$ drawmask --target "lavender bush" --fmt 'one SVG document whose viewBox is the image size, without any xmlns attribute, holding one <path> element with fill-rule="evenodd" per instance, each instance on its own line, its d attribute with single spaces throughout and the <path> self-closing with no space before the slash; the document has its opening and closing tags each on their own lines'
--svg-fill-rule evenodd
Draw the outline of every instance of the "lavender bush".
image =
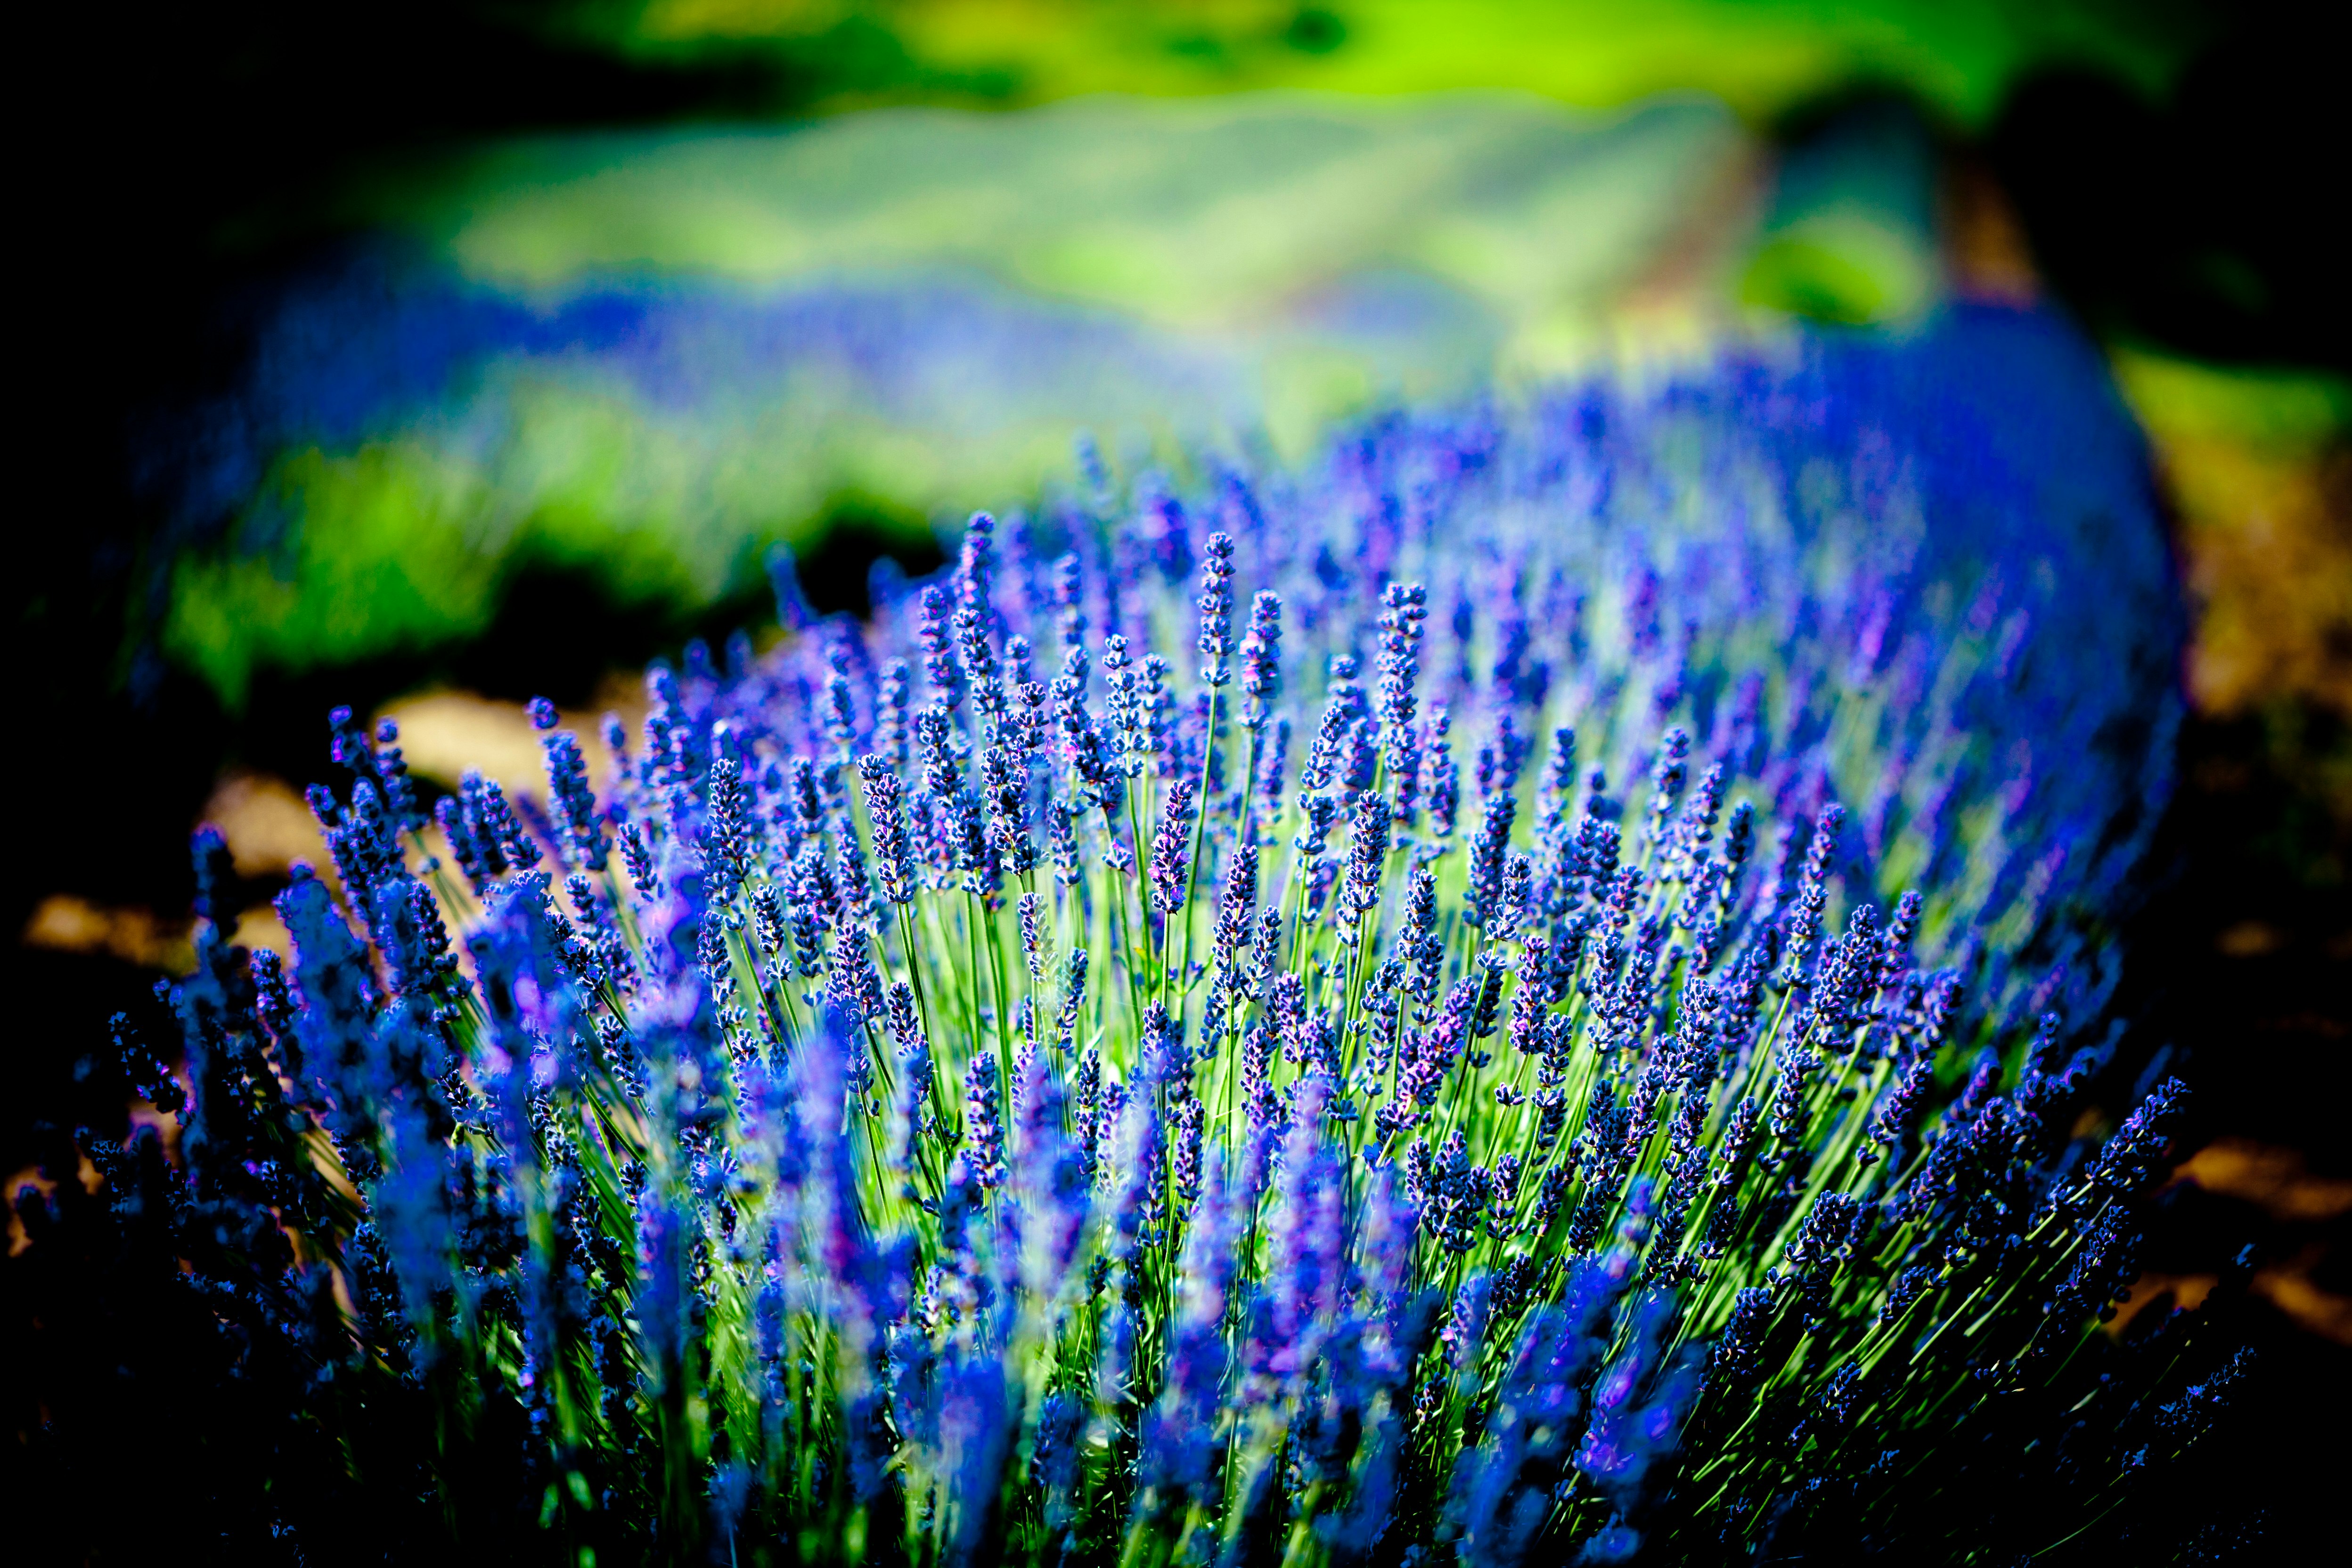
<svg viewBox="0 0 2352 1568">
<path fill-rule="evenodd" d="M 1825 479 L 1809 405 L 1788 384 L 1701 398 L 1378 423 L 1309 473 L 1115 484 L 1088 451 L 1074 492 L 1005 527 L 977 515 L 942 580 L 883 589 L 871 624 L 813 618 L 781 570 L 782 644 L 649 671 L 650 715 L 600 780 L 547 707 L 545 805 L 475 778 L 428 809 L 393 731 L 333 718 L 340 785 L 314 789 L 335 879 L 300 873 L 278 900 L 293 958 L 229 947 L 213 909 L 226 851 L 200 832 L 198 966 L 176 989 L 187 1089 L 127 1040 L 144 1092 L 182 1117 L 178 1148 L 87 1140 L 120 1227 L 180 1260 L 249 1397 L 275 1400 L 241 1550 L 334 1560 L 453 1550 L 573 1562 L 1722 1562 L 1885 1549 L 1918 1560 L 2009 1560 L 2079 1537 L 2108 1544 L 2220 1402 L 2196 1314 L 2145 1313 L 2126 1343 L 2095 1331 L 2136 1276 L 2137 1213 L 2184 1099 L 2163 1080 L 2105 1138 L 2089 1092 L 2112 1081 L 2102 932 L 2163 781 L 2162 659 L 2133 663 L 2129 594 L 2093 603 L 2067 551 L 2000 506 L 1941 521 L 1934 471 L 1852 447 Z"/>
</svg>

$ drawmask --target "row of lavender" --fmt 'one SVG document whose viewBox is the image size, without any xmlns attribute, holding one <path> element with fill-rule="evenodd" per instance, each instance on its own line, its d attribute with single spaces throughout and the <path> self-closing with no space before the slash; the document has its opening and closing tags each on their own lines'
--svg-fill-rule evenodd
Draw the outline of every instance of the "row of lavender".
<svg viewBox="0 0 2352 1568">
<path fill-rule="evenodd" d="M 2067 541 L 1948 482 L 1865 429 L 1822 437 L 1823 385 L 1799 375 L 1654 399 L 1375 425 L 1312 470 L 1116 487 L 1088 453 L 1075 493 L 1004 529 L 975 517 L 945 578 L 886 593 L 871 625 L 813 619 L 782 574 L 782 645 L 653 671 L 645 733 L 607 735 L 617 770 L 595 788 L 572 735 L 549 734 L 546 808 L 475 778 L 428 814 L 394 742 L 337 720 L 348 791 L 314 790 L 342 895 L 303 877 L 278 901 L 296 949 L 290 969 L 200 927 L 198 971 L 178 989 L 193 1089 L 174 1173 L 152 1144 L 92 1151 L 126 1204 L 152 1203 L 254 1361 L 299 1369 L 300 1421 L 334 1441 L 362 1495 L 405 1497 L 403 1529 L 466 1536 L 463 1469 L 495 1450 L 549 1554 L 617 1559 L 1482 1561 L 1738 1556 L 1874 1535 L 1932 1555 L 2051 1545 L 2031 1500 L 2065 1495 L 2093 1525 L 2188 1439 L 2213 1391 L 2175 1387 L 2185 1315 L 2120 1348 L 2091 1330 L 2135 1274 L 2133 1202 L 2158 1165 L 2181 1091 L 2162 1083 L 2103 1144 L 2086 1096 L 2109 1064 L 2062 1020 L 2092 1020 L 2107 982 L 2097 915 L 2118 899 L 2162 773 L 2163 702 L 2127 622 L 2084 627 Z"/>
</svg>

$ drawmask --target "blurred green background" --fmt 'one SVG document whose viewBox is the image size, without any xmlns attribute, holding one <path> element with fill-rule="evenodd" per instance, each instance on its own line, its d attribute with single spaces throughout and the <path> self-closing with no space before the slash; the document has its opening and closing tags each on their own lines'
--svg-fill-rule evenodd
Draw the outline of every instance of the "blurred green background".
<svg viewBox="0 0 2352 1568">
<path fill-rule="evenodd" d="M 1016 505 L 1068 466 L 1073 435 L 1089 428 L 1118 457 L 1183 466 L 1201 444 L 1304 457 L 1333 420 L 1389 398 L 1452 398 L 1588 370 L 1632 351 L 1697 353 L 1733 322 L 1738 271 L 1767 204 L 1760 147 L 1719 103 L 1681 99 L 1601 117 L 1514 94 L 1391 99 L 1276 93 L 1174 101 L 1098 96 L 1013 113 L 887 108 L 782 130 L 675 131 L 507 141 L 375 194 L 369 264 L 295 295 L 263 332 L 260 372 L 207 418 L 246 455 L 237 478 L 189 477 L 158 637 L 163 655 L 241 710 L 257 678 L 478 637 L 520 570 L 553 566 L 601 580 L 606 596 L 693 614 L 757 591 L 768 543 L 814 550 L 852 513 L 877 547 L 923 550 L 932 529 L 979 505 Z M 1888 318 L 1924 310 L 1936 265 L 1925 216 L 1841 194 L 1850 229 L 1877 242 L 1860 275 Z"/>
<path fill-rule="evenodd" d="M 1655 0 L 1652 3 L 1361 0 L 1301 6 L 1276 0 L 913 0 L 882 5 L 825 0 L 592 0 L 543 12 L 543 32 L 650 63 L 763 62 L 841 103 L 925 94 L 1032 102 L 1099 91 L 1184 96 L 1286 86 L 1377 95 L 1454 89 L 1520 89 L 1584 107 L 1607 107 L 1664 91 L 1705 91 L 1752 118 L 1764 118 L 1861 79 L 1899 84 L 1954 123 L 1982 125 L 2019 74 L 2056 60 L 2088 62 L 2150 91 L 2166 86 L 2200 35 L 2195 13 L 2083 0 L 2035 5 L 2011 0 L 1822 4 L 1793 0 Z"/>
<path fill-rule="evenodd" d="M 110 679 L 139 705 L 189 679 L 234 723 L 268 731 L 310 672 L 390 662 L 361 681 L 474 678 L 465 650 L 539 598 L 586 591 L 628 628 L 623 661 L 756 605 L 763 546 L 838 547 L 817 585 L 853 604 L 862 558 L 888 550 L 920 563 L 938 518 L 1030 492 L 1085 424 L 1140 459 L 1253 441 L 1295 456 L 1332 419 L 1376 404 L 1685 354 L 1794 319 L 1897 331 L 1956 296 L 2030 303 L 2057 290 L 2137 365 L 2231 362 L 2192 396 L 2251 428 L 2274 396 L 2333 401 L 2345 358 L 2342 303 L 2311 240 L 2327 204 L 2294 185 L 2326 121 L 2294 74 L 2323 69 L 2289 14 L 2095 1 L 1832 5 L 1767 0 L 1459 5 L 762 0 L 452 0 L 326 14 L 247 0 L 200 13 L 146 6 L 46 50 L 87 91 L 43 205 L 63 309 L 44 311 L 63 504 L 109 510 L 81 591 L 38 595 L 32 620 L 107 624 Z M 2242 646 L 2199 675 L 2233 693 L 2272 668 L 2347 707 L 2341 658 Z M 2305 591 L 2287 613 L 2237 616 L 2241 646 L 2282 625 L 2321 649 L 2341 614 Z M 2187 380 L 2154 373 L 2126 379 L 2161 435 Z M 101 500 L 72 475 L 127 479 Z"/>
</svg>

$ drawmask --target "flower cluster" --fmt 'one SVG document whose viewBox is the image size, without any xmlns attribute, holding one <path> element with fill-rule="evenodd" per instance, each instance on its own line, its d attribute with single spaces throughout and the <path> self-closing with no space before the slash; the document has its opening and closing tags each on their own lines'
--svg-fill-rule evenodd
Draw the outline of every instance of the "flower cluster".
<svg viewBox="0 0 2352 1568">
<path fill-rule="evenodd" d="M 1218 473 L 1199 495 L 1150 483 L 1127 508 L 1104 485 L 1003 526 L 976 516 L 941 580 L 886 593 L 872 622 L 806 622 L 774 649 L 652 669 L 647 718 L 592 790 L 574 736 L 549 733 L 547 809 L 476 780 L 425 812 L 390 742 L 338 717 L 339 785 L 313 793 L 335 863 L 280 896 L 289 963 L 199 925 L 197 969 L 174 989 L 188 1066 L 176 1168 L 152 1141 L 90 1152 L 123 1204 L 163 1225 L 254 1363 L 299 1369 L 300 1411 L 394 1539 L 464 1541 L 487 1509 L 582 1561 L 1612 1562 L 1649 1548 L 1703 1562 L 1901 1540 L 1927 1557 L 2038 1548 L 2002 1489 L 2059 1488 L 2095 1513 L 2159 1470 L 2169 1349 L 2110 1345 L 2093 1328 L 2133 1278 L 2136 1201 L 2156 1172 L 2183 1091 L 2159 1085 L 2103 1150 L 2083 1132 L 2103 1048 L 2067 1046 L 2104 985 L 2095 923 L 2137 829 L 2118 824 L 2148 763 L 2116 739 L 2131 692 L 2078 689 L 2095 649 L 2032 653 L 2032 563 L 1957 552 L 1891 501 L 1859 544 L 1804 510 L 1769 444 L 1716 451 L 1700 480 L 1674 479 L 1675 407 L 1639 442 L 1585 404 L 1505 424 L 1483 417 L 1371 427 L 1307 477 Z M 200 877 L 226 875 L 217 837 L 198 837 Z"/>
</svg>

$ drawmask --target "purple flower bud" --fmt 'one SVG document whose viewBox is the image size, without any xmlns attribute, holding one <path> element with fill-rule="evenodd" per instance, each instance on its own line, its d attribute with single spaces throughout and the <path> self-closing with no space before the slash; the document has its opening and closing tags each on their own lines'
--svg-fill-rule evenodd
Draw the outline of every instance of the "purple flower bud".
<svg viewBox="0 0 2352 1568">
<path fill-rule="evenodd" d="M 965 1146 L 961 1155 L 972 1181 L 984 1190 L 992 1191 L 1003 1185 L 1006 1177 L 1005 1134 L 996 1058 L 984 1051 L 975 1055 L 967 1068 L 964 1115 Z"/>
<path fill-rule="evenodd" d="M 1233 554 L 1235 542 L 1228 532 L 1217 531 L 1207 539 L 1201 574 L 1202 587 L 1197 605 L 1199 615 L 1198 648 L 1203 659 L 1200 679 L 1212 689 L 1223 686 L 1231 678 L 1225 662 L 1231 647 Z"/>
<path fill-rule="evenodd" d="M 2102 1149 L 2089 1179 L 2111 1192 L 2126 1194 L 2145 1185 L 2154 1176 L 2168 1147 L 2174 1131 L 2185 1116 L 2189 1092 L 2186 1084 L 2177 1078 L 2168 1078 L 2154 1089 Z"/>
<path fill-rule="evenodd" d="M 1390 584 L 1383 591 L 1381 647 L 1378 661 L 1378 716 L 1385 745 L 1385 762 L 1391 778 L 1402 780 L 1414 774 L 1418 766 L 1413 724 L 1418 706 L 1413 689 L 1419 674 L 1419 651 L 1426 614 L 1426 593 L 1421 584 Z"/>
<path fill-rule="evenodd" d="M 1774 1314 L 1773 1296 L 1769 1289 L 1751 1287 L 1738 1290 L 1729 1321 L 1717 1338 L 1710 1355 L 1709 1380 L 1717 1387 L 1736 1393 L 1751 1385 L 1761 1373 L 1763 1350 Z"/>
<path fill-rule="evenodd" d="M 1345 886 L 1341 895 L 1339 910 L 1343 939 L 1352 943 L 1361 940 L 1360 922 L 1377 909 L 1388 848 L 1391 807 L 1385 796 L 1367 794 L 1357 804 Z"/>
<path fill-rule="evenodd" d="M 1156 909 L 1165 917 L 1172 918 L 1184 909 L 1188 891 L 1191 810 L 1195 789 L 1192 779 L 1180 777 L 1171 783 L 1164 802 L 1159 829 L 1154 838 L 1150 871 Z"/>
<path fill-rule="evenodd" d="M 1516 799 L 1507 794 L 1494 795 L 1486 802 L 1481 826 L 1471 847 L 1463 919 L 1468 924 L 1481 928 L 1488 922 L 1502 901 L 1504 864 L 1516 812 Z"/>
</svg>

